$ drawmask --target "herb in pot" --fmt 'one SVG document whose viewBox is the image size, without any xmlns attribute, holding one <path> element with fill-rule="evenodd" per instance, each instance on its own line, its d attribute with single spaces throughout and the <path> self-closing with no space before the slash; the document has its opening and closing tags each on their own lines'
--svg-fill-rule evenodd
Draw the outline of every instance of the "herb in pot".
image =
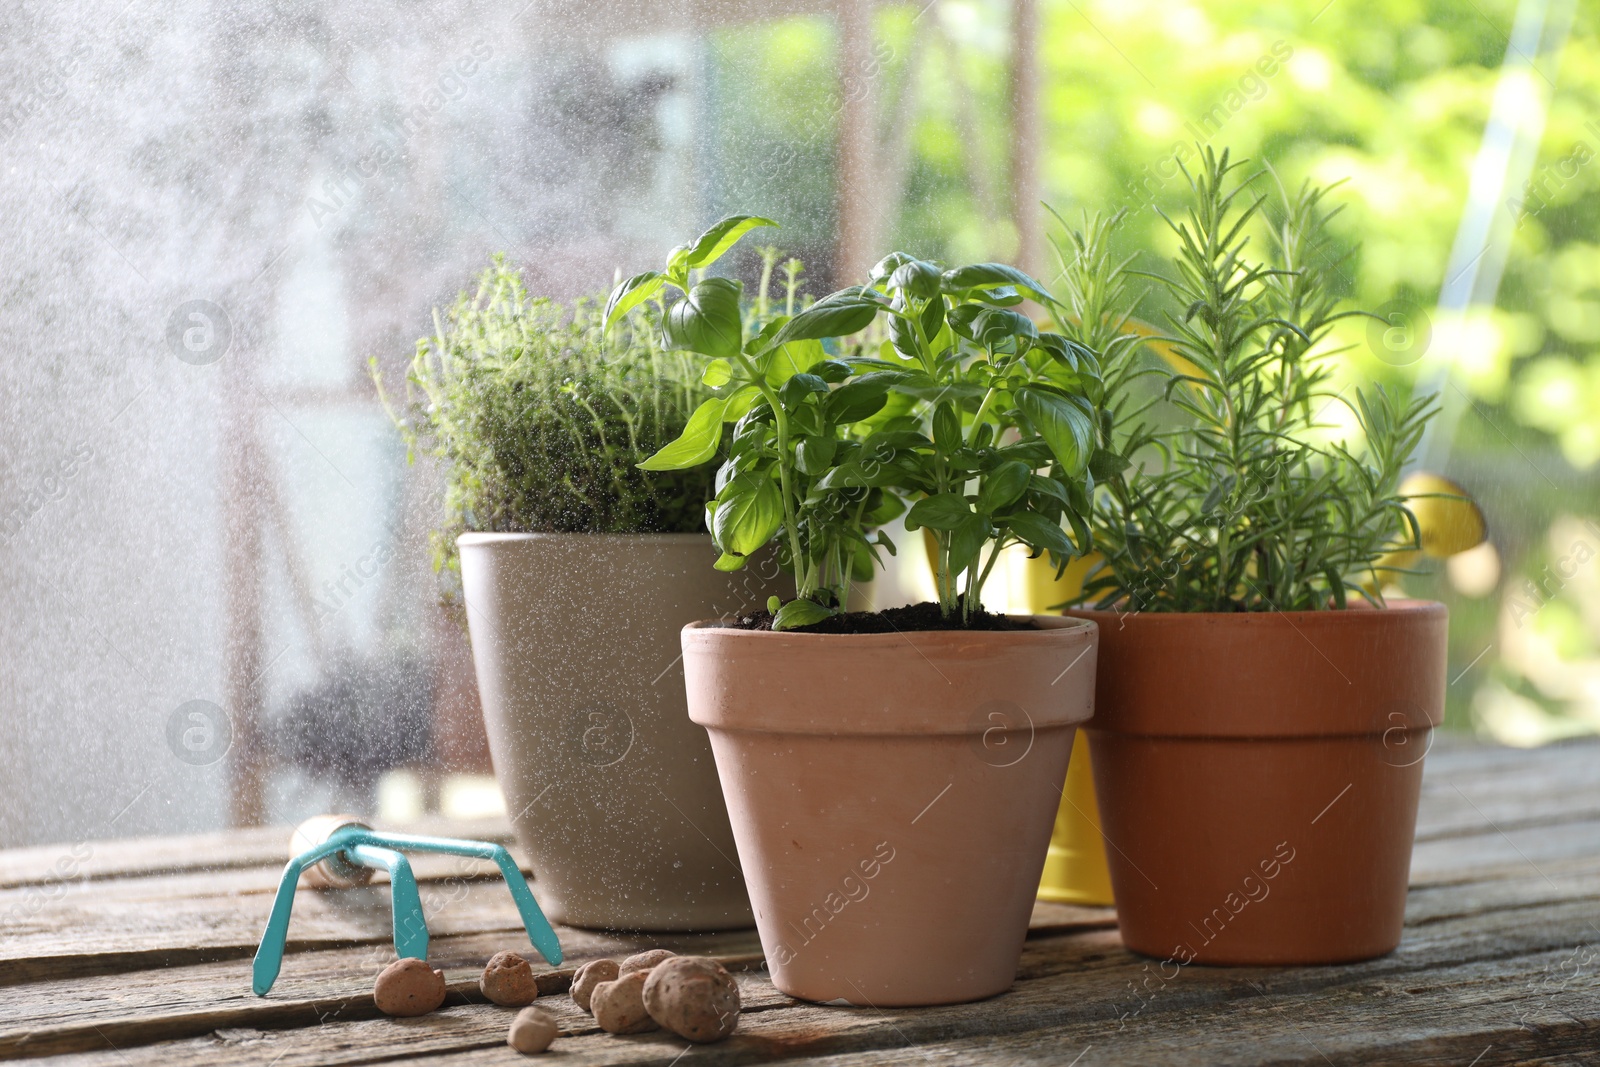
<svg viewBox="0 0 1600 1067">
<path fill-rule="evenodd" d="M 1294 197 L 1280 191 L 1283 218 L 1272 227 L 1268 255 L 1259 262 L 1249 254 L 1249 230 L 1263 221 L 1267 195 L 1254 191 L 1263 171 L 1239 179 L 1239 163 L 1205 148 L 1184 220 L 1167 219 L 1178 245 L 1170 271 L 1146 274 L 1112 258 L 1108 245 L 1119 218 L 1090 220 L 1060 244 L 1073 335 L 1106 358 L 1104 431 L 1117 461 L 1102 471 L 1093 522 L 1094 544 L 1105 560 L 1085 582 L 1085 600 L 1102 609 L 1181 612 L 1284 611 L 1345 607 L 1352 591 L 1377 602 L 1375 564 L 1386 552 L 1416 545 L 1419 530 L 1397 487 L 1433 408 L 1424 400 L 1406 400 L 1384 387 L 1354 390 L 1353 400 L 1334 387 L 1325 343 L 1337 320 L 1362 313 L 1338 309 L 1324 189 L 1306 186 Z M 1151 338 L 1129 329 L 1135 301 L 1129 297 L 1129 278 L 1147 277 L 1170 302 L 1170 336 Z M 1323 415 L 1337 403 L 1350 406 L 1363 443 L 1330 441 Z M 1180 412 L 1177 425 L 1161 425 L 1151 411 L 1160 398 Z M 1156 396 L 1141 393 L 1138 380 L 1150 373 L 1163 380 Z M 1152 348 L 1165 358 L 1143 363 Z"/>
<path fill-rule="evenodd" d="M 663 345 L 708 357 L 701 378 L 716 394 L 698 407 L 681 436 L 642 464 L 648 471 L 697 468 L 717 457 L 725 423 L 733 423 L 733 435 L 706 508 L 706 522 L 722 555 L 716 567 L 739 570 L 750 556 L 778 537 L 781 560 L 794 572 L 800 597 L 779 609 L 777 625 L 783 629 L 824 619 L 842 604 L 848 582 L 862 571 L 861 554 L 867 553 L 867 575 L 877 543 L 869 542 L 863 530 L 894 518 L 904 508 L 895 497 L 862 482 L 822 484 L 833 470 L 855 456 L 871 432 L 868 421 L 886 406 L 887 388 L 857 382 L 854 366 L 828 357 L 820 338 L 857 332 L 876 317 L 876 307 L 846 307 L 830 298 L 791 318 L 792 295 L 784 313 L 762 323 L 759 315 L 770 307 L 764 283 L 753 321 L 746 314 L 741 283 L 720 276 L 691 281 L 691 273 L 708 269 L 752 229 L 777 225 L 770 220 L 744 215 L 722 219 L 691 244 L 672 250 L 665 271 L 637 274 L 614 289 L 605 311 L 608 325 L 668 287 L 684 294 L 661 315 Z M 777 336 L 787 324 L 801 320 L 829 325 L 806 336 Z"/>
<path fill-rule="evenodd" d="M 708 393 L 688 356 L 659 346 L 653 308 L 647 306 L 624 318 L 620 329 L 605 332 L 598 298 L 563 303 L 528 294 L 519 275 L 499 255 L 479 277 L 475 292 L 462 294 L 442 316 L 435 311 L 435 334 L 419 340 L 407 376 L 403 407 L 397 411 L 386 396 L 376 359 L 370 365 L 380 395 L 413 454 L 420 448 L 444 460 L 447 471 L 447 524 L 434 535 L 436 566 L 456 570 L 456 536 L 465 531 L 607 533 L 698 532 L 713 477 L 708 470 L 641 470 L 640 462 L 681 434 Z"/>
<path fill-rule="evenodd" d="M 898 252 L 877 264 L 867 285 L 845 288 L 794 314 L 777 315 L 746 336 L 740 283 L 720 277 L 692 281 L 689 272 L 709 266 L 748 231 L 771 220 L 734 215 L 671 254 L 665 271 L 640 274 L 619 285 L 608 304 L 608 322 L 670 285 L 685 294 L 662 317 L 664 345 L 709 356 L 703 378 L 718 394 L 699 408 L 683 436 L 646 462 L 649 469 L 679 469 L 707 462 L 716 455 L 722 422 L 735 421 L 735 431 L 708 507 L 709 524 L 723 555 L 717 566 L 732 570 L 774 538 L 796 579 L 798 597 L 775 609 L 774 630 L 814 625 L 840 612 L 850 581 L 869 576 L 880 549 L 895 550 L 879 527 L 906 511 L 907 528 L 927 527 L 934 535 L 940 618 L 948 625 L 969 625 L 980 611 L 982 587 L 1004 548 L 1017 542 L 1062 564 L 1086 550 L 1101 387 L 1095 353 L 1064 335 L 1042 331 L 1016 307 L 1027 297 L 1053 304 L 1045 287 L 1013 267 L 985 263 L 947 270 Z M 881 342 L 839 340 L 878 328 Z M 1063 519 L 1075 530 L 1077 544 L 1062 530 Z"/>
</svg>

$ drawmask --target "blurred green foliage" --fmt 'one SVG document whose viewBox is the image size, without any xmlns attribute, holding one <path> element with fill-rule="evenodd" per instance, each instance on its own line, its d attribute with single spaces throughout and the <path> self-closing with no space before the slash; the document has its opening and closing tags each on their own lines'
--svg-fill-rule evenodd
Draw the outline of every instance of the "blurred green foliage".
<svg viewBox="0 0 1600 1067">
<path fill-rule="evenodd" d="M 1357 306 L 1377 308 L 1396 300 L 1431 313 L 1439 295 L 1513 26 L 1514 0 L 1317 0 L 1291 5 L 1255 0 L 1044 0 L 1041 11 L 1044 194 L 1066 218 L 1128 207 L 1127 254 L 1171 254 L 1170 236 L 1154 209 L 1175 206 L 1185 183 L 1170 161 L 1197 138 L 1270 165 L 1287 185 L 1340 182 L 1334 238 L 1349 258 L 1338 282 Z M 1499 206 L 1510 245 L 1496 305 L 1464 323 L 1437 322 L 1426 360 L 1403 367 L 1379 357 L 1359 322 L 1342 323 L 1338 374 L 1345 383 L 1410 387 L 1427 368 L 1447 367 L 1460 414 L 1449 452 L 1434 464 L 1478 498 L 1488 517 L 1493 547 L 1405 580 L 1406 592 L 1447 601 L 1453 612 L 1448 721 L 1528 742 L 1600 724 L 1600 557 L 1572 565 L 1576 541 L 1599 550 L 1600 486 L 1600 8 L 1579 2 L 1559 63 L 1541 65 L 1530 94 L 1548 109 L 1528 188 L 1507 190 Z M 1015 257 L 1019 238 L 1010 222 L 1010 4 L 994 0 L 880 8 L 871 69 L 880 90 L 880 141 L 892 147 L 899 116 L 911 119 L 898 200 L 885 205 L 885 245 L 947 262 Z M 706 54 L 711 93 L 708 216 L 739 208 L 781 216 L 813 265 L 825 271 L 833 224 L 835 145 L 841 100 L 833 24 L 824 17 L 797 17 L 713 31 Z M 913 103 L 902 111 L 895 102 L 909 85 Z"/>
</svg>

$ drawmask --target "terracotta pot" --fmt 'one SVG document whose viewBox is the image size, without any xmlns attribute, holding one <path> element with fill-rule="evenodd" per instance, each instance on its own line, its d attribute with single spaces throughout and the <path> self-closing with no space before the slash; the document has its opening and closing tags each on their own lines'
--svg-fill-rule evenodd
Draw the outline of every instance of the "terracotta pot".
<svg viewBox="0 0 1600 1067">
<path fill-rule="evenodd" d="M 1447 612 L 1441 603 L 1401 601 L 1381 610 L 1219 614 L 1071 612 L 1101 624 L 1096 717 L 1088 733 L 1122 936 L 1128 948 L 1165 961 L 1249 965 L 1336 963 L 1370 958 L 1392 951 L 1400 940 L 1424 755 L 1444 710 Z"/>
<path fill-rule="evenodd" d="M 682 642 L 690 716 L 708 728 L 772 980 L 784 993 L 814 1001 L 890 1006 L 954 1003 L 998 994 L 1014 980 L 1077 723 L 1092 714 L 1095 627 L 1054 615 L 1030 631 L 828 635 L 743 631 L 702 624 L 684 628 Z"/>
<path fill-rule="evenodd" d="M 706 535 L 469 534 L 458 539 L 471 644 L 493 762 L 520 844 L 531 859 L 534 892 L 551 920 L 584 927 L 636 930 L 706 930 L 748 927 L 751 914 L 707 737 L 686 716 L 677 633 L 689 620 L 748 611 L 782 588 L 752 567 L 731 575 L 712 569 L 717 552 Z"/>
</svg>

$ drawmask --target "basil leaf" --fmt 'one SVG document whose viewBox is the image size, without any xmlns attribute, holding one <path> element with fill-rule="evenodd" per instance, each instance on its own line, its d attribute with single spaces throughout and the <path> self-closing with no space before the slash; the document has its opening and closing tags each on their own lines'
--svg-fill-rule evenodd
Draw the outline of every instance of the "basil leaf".
<svg viewBox="0 0 1600 1067">
<path fill-rule="evenodd" d="M 769 348 L 795 340 L 809 340 L 844 336 L 858 332 L 875 320 L 881 306 L 879 302 L 863 295 L 859 287 L 837 291 L 791 318 L 768 343 Z"/>
<path fill-rule="evenodd" d="M 1035 555 L 1048 550 L 1060 556 L 1070 557 L 1076 554 L 1073 544 L 1059 525 L 1035 513 L 1025 511 L 996 520 L 1033 549 Z"/>
<path fill-rule="evenodd" d="M 923 526 L 948 531 L 956 529 L 960 524 L 973 517 L 971 507 L 964 496 L 954 493 L 941 493 L 920 499 L 911 508 L 905 518 L 906 530 L 913 531 Z"/>
<path fill-rule="evenodd" d="M 943 296 L 935 295 L 928 303 L 921 314 L 920 321 L 925 337 L 931 345 L 944 327 L 946 310 L 946 304 Z"/>
<path fill-rule="evenodd" d="M 908 259 L 895 268 L 887 282 L 887 288 L 891 290 L 900 290 L 922 301 L 940 293 L 941 275 L 938 269 L 931 264 L 915 259 Z"/>
<path fill-rule="evenodd" d="M 814 477 L 822 475 L 828 471 L 835 455 L 837 443 L 834 438 L 826 436 L 817 437 L 807 436 L 802 438 L 796 447 L 796 466 L 804 474 Z"/>
<path fill-rule="evenodd" d="M 779 224 L 767 218 L 749 215 L 734 215 L 719 220 L 698 237 L 693 245 L 684 251 L 683 266 L 688 269 L 708 267 L 723 255 L 747 233 L 755 228 L 766 227 L 778 228 Z"/>
<path fill-rule="evenodd" d="M 837 425 L 858 422 L 871 416 L 884 407 L 890 382 L 871 376 L 856 379 L 833 390 L 824 402 L 824 413 L 828 421 Z"/>
<path fill-rule="evenodd" d="M 1044 332 L 1039 335 L 1037 346 L 1047 352 L 1057 361 L 1074 372 L 1080 372 L 1098 379 L 1100 375 L 1099 363 L 1093 351 L 1079 343 L 1056 333 Z"/>
<path fill-rule="evenodd" d="M 795 434 L 818 436 L 824 436 L 824 420 L 819 407 L 814 404 L 800 404 L 801 405 L 786 408 L 790 426 Z"/>
<path fill-rule="evenodd" d="M 903 252 L 893 252 L 879 261 L 871 270 L 869 274 L 870 281 L 874 284 L 885 282 L 902 265 L 910 261 L 914 258 Z"/>
<path fill-rule="evenodd" d="M 1014 311 L 998 309 L 987 309 L 980 313 L 972 324 L 973 336 L 979 343 L 992 350 L 1008 344 L 1014 345 L 1017 338 L 1024 337 L 1031 339 L 1037 337 L 1037 329 L 1031 320 L 1026 316 Z"/>
<path fill-rule="evenodd" d="M 745 351 L 747 355 L 755 355 L 766 351 L 768 341 L 782 326 L 787 320 L 787 316 L 779 315 L 768 321 L 755 335 L 746 340 Z"/>
<path fill-rule="evenodd" d="M 750 412 L 760 396 L 758 387 L 753 384 L 747 384 L 735 390 L 726 397 L 726 405 L 722 415 L 723 422 L 737 422 Z"/>
<path fill-rule="evenodd" d="M 663 447 L 646 460 L 638 464 L 639 469 L 653 471 L 681 470 L 697 466 L 713 458 L 721 439 L 724 412 L 727 402 L 724 398 L 712 398 L 703 402 L 690 417 L 679 437 Z"/>
<path fill-rule="evenodd" d="M 998 263 L 982 263 L 957 268 L 944 272 L 942 279 L 945 292 L 961 292 L 973 289 L 995 290 L 1010 287 L 1026 293 L 1042 303 L 1053 302 L 1049 292 L 1043 285 L 1025 273 L 1013 267 Z M 1003 292 L 994 295 L 1005 297 Z"/>
<path fill-rule="evenodd" d="M 869 436 L 863 443 L 863 453 L 881 461 L 897 450 L 933 449 L 933 443 L 923 434 L 915 430 L 907 429 L 880 429 Z"/>
<path fill-rule="evenodd" d="M 811 365 L 810 371 L 830 384 L 836 384 L 845 380 L 851 375 L 853 369 L 848 365 L 834 360 L 824 360 Z M 817 344 L 820 349 L 820 342 L 802 342 L 802 344 Z"/>
<path fill-rule="evenodd" d="M 617 319 L 656 293 L 667 280 L 664 275 L 653 271 L 646 271 L 629 278 L 618 285 L 609 296 L 604 315 L 604 328 L 609 329 Z"/>
<path fill-rule="evenodd" d="M 1069 503 L 1066 489 L 1057 480 L 1037 475 L 1031 475 L 1028 487 L 1029 491 L 1041 494 L 1065 504 Z"/>
<path fill-rule="evenodd" d="M 1080 398 L 1068 398 L 1043 390 L 1025 386 L 1016 391 L 1018 406 L 1064 468 L 1074 476 L 1081 474 L 1086 468 L 1094 447 L 1094 427 L 1092 413 Z"/>
<path fill-rule="evenodd" d="M 954 405 L 948 401 L 940 401 L 935 408 L 932 420 L 932 432 L 935 445 L 941 452 L 952 453 L 962 446 L 962 430 L 961 419 Z"/>
<path fill-rule="evenodd" d="M 787 342 L 771 350 L 767 360 L 765 375 L 769 384 L 780 385 L 796 374 L 807 372 L 826 360 L 826 351 L 819 340 L 809 339 Z"/>
<path fill-rule="evenodd" d="M 781 389 L 779 395 L 785 409 L 797 406 L 811 394 L 819 393 L 824 394 L 830 393 L 828 384 L 819 377 L 809 373 L 801 373 L 791 376 Z"/>
<path fill-rule="evenodd" d="M 984 477 L 980 484 L 977 503 L 978 510 L 985 513 L 992 514 L 1010 505 L 1020 498 L 1027 489 L 1032 473 L 1024 463 L 1014 460 L 1005 462 Z"/>
<path fill-rule="evenodd" d="M 918 352 L 916 330 L 912 322 L 898 315 L 889 315 L 887 322 L 887 331 L 890 344 L 896 354 L 908 361 L 918 359 Z"/>
<path fill-rule="evenodd" d="M 670 308 L 663 322 L 663 331 L 669 346 L 716 357 L 731 358 L 739 355 L 742 333 L 742 318 L 740 304 L 742 289 L 738 283 L 722 278 L 709 278 L 694 286 L 685 298 Z"/>
<path fill-rule="evenodd" d="M 776 631 L 791 630 L 816 623 L 833 616 L 836 612 L 808 599 L 796 599 L 783 604 L 774 615 L 772 629 Z"/>
<path fill-rule="evenodd" d="M 782 497 L 777 483 L 765 470 L 737 474 L 719 497 L 713 520 L 713 538 L 724 553 L 747 556 L 763 547 L 777 531 L 783 519 Z"/>
<path fill-rule="evenodd" d="M 951 531 L 950 567 L 953 574 L 959 575 L 975 562 L 985 542 L 989 540 L 992 528 L 984 515 L 971 514 Z"/>
</svg>

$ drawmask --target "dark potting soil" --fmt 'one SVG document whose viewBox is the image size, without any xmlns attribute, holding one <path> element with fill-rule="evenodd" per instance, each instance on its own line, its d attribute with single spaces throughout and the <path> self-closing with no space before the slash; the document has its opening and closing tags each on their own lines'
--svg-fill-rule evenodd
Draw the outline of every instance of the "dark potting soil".
<svg viewBox="0 0 1600 1067">
<path fill-rule="evenodd" d="M 960 630 L 981 631 L 1011 631 L 1036 629 L 1032 622 L 989 612 L 981 607 L 963 624 L 958 616 L 948 620 L 942 617 L 937 602 L 924 602 L 918 604 L 888 609 L 878 612 L 846 612 L 788 632 L 828 634 L 873 634 L 899 632 Z M 763 609 L 741 617 L 727 625 L 732 628 L 752 630 L 771 630 L 773 614 Z"/>
</svg>

